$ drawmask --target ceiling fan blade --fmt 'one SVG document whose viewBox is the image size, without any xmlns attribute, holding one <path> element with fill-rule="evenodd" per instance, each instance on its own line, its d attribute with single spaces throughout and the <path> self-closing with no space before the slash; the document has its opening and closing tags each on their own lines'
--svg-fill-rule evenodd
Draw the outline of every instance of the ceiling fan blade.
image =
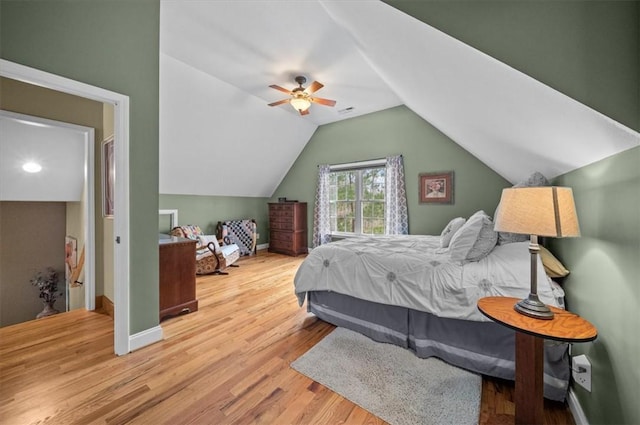
<svg viewBox="0 0 640 425">
<path fill-rule="evenodd" d="M 324 85 L 316 81 L 313 81 L 313 83 L 303 91 L 308 92 L 306 93 L 311 94 L 322 88 Z"/>
<path fill-rule="evenodd" d="M 268 106 L 277 106 L 282 104 L 287 103 L 291 100 L 289 99 L 284 99 L 282 100 L 268 104 Z"/>
<path fill-rule="evenodd" d="M 302 116 L 310 114 L 309 113 L 309 109 L 303 111 L 299 111 Z"/>
<path fill-rule="evenodd" d="M 289 90 L 284 88 L 277 85 L 272 85 L 268 86 L 270 87 L 277 90 L 281 91 L 285 93 L 289 94 L 293 93 Z"/>
<path fill-rule="evenodd" d="M 331 107 L 335 106 L 336 102 L 335 100 L 326 99 L 320 98 L 309 98 L 310 101 L 316 103 L 327 106 L 331 106 Z"/>
</svg>

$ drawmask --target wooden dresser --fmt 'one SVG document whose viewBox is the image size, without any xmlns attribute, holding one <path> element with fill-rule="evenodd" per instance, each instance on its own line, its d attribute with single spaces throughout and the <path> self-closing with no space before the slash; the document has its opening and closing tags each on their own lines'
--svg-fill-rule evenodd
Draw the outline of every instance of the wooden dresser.
<svg viewBox="0 0 640 425">
<path fill-rule="evenodd" d="M 307 204 L 303 202 L 280 202 L 278 203 L 269 203 L 269 220 L 270 226 L 268 251 L 294 256 L 307 253 Z"/>
<path fill-rule="evenodd" d="M 196 241 L 184 238 L 165 235 L 160 235 L 159 241 L 159 320 L 175 315 L 198 311 L 198 302 L 196 298 L 196 265 L 195 261 Z"/>
</svg>

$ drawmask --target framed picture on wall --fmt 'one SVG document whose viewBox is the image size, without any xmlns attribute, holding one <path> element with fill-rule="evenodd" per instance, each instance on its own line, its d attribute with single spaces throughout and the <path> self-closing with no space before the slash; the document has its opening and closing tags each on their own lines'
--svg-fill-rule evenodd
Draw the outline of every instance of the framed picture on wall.
<svg viewBox="0 0 640 425">
<path fill-rule="evenodd" d="M 419 174 L 419 203 L 429 203 L 454 204 L 454 171 L 447 171 L 449 172 L 427 173 L 423 173 Z"/>
<path fill-rule="evenodd" d="M 113 217 L 114 211 L 115 168 L 114 145 L 114 141 L 113 136 L 103 141 L 102 152 L 102 182 L 103 214 L 104 217 Z"/>
<path fill-rule="evenodd" d="M 65 236 L 65 280 L 68 287 L 72 286 L 71 278 L 73 271 L 77 266 L 77 238 L 70 236 Z"/>
</svg>

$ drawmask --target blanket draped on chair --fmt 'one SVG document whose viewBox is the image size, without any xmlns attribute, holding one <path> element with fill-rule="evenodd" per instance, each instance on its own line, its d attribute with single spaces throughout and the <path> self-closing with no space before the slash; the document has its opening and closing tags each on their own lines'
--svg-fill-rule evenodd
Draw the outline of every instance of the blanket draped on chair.
<svg viewBox="0 0 640 425">
<path fill-rule="evenodd" d="M 239 247 L 241 255 L 253 255 L 256 251 L 257 227 L 254 219 L 242 219 L 240 220 L 230 220 L 218 223 L 218 236 L 223 239 L 226 237 L 230 238 L 231 243 L 235 243 Z"/>
</svg>

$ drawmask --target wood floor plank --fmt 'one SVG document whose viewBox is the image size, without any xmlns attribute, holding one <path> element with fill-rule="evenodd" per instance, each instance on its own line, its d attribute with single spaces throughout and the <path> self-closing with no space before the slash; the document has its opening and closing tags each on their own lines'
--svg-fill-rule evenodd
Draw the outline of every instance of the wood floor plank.
<svg viewBox="0 0 640 425">
<path fill-rule="evenodd" d="M 162 321 L 164 337 L 162 341 L 122 357 L 113 355 L 113 320 L 105 314 L 78 310 L 0 329 L 0 424 L 274 424 L 381 424 L 385 422 L 328 389 L 293 370 L 289 365 L 333 330 L 333 326 L 319 320 L 299 306 L 293 292 L 293 276 L 304 257 L 290 257 L 260 251 L 257 256 L 241 258 L 238 262 L 241 267 L 230 269 L 227 276 L 202 276 L 197 279 L 198 311 Z M 483 378 L 480 424 L 513 421 L 513 383 Z M 545 402 L 545 420 L 547 424 L 574 424 L 565 404 Z"/>
</svg>

